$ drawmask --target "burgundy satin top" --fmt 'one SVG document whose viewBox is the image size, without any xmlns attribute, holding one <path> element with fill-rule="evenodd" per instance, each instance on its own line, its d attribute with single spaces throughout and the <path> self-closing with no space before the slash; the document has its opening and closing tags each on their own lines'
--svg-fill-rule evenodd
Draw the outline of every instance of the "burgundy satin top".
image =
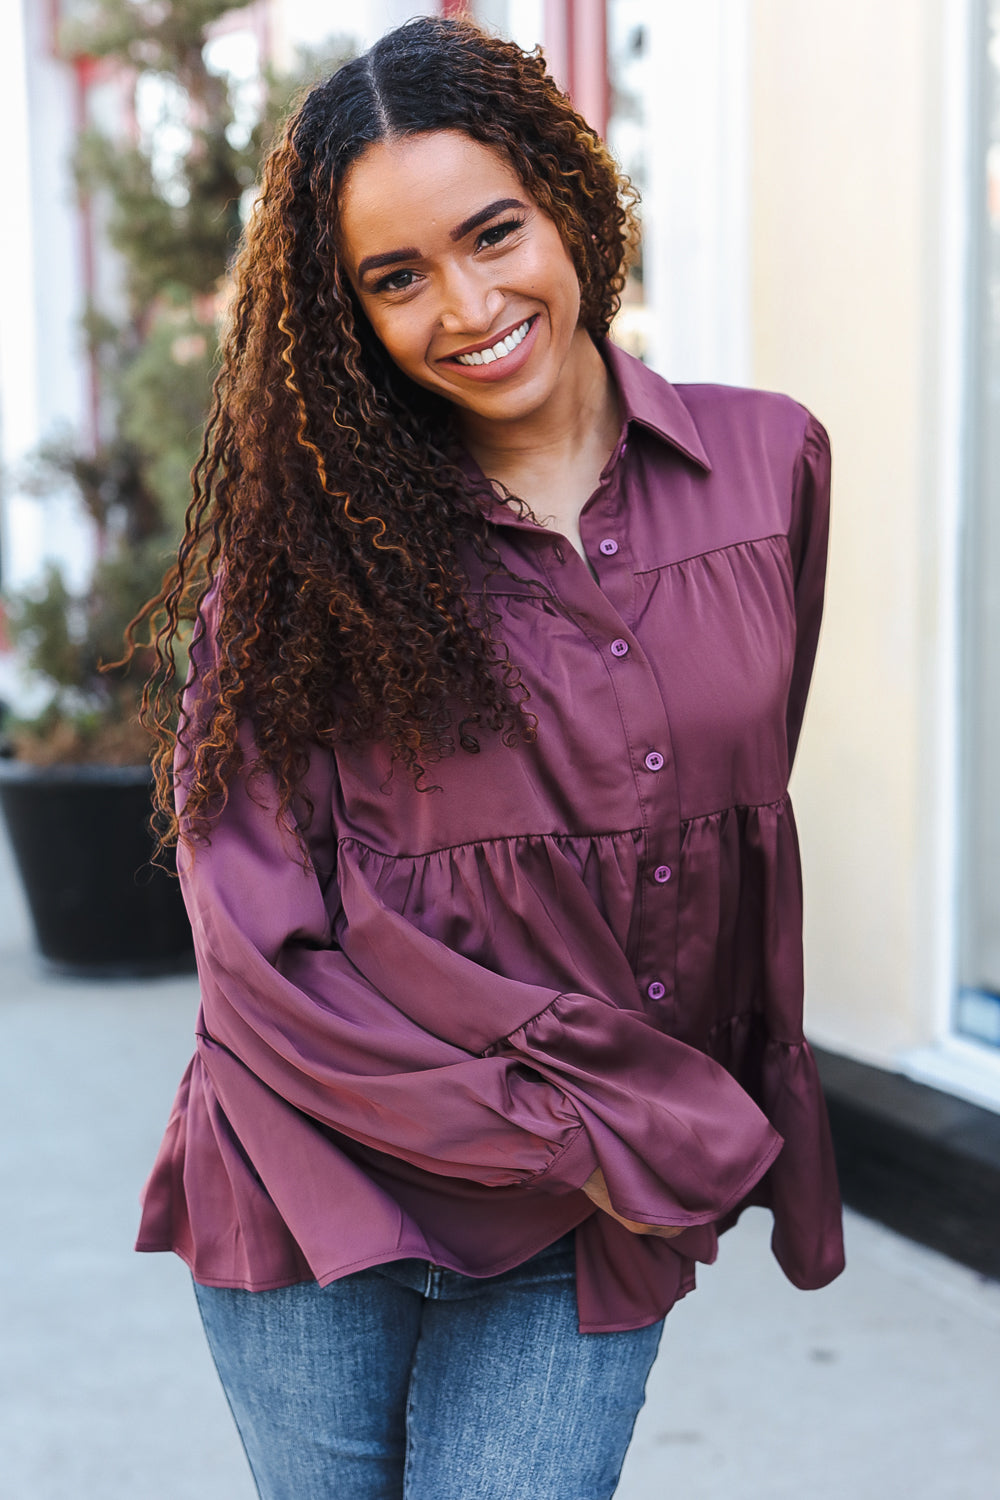
<svg viewBox="0 0 1000 1500">
<path fill-rule="evenodd" d="M 536 743 L 508 748 L 484 735 L 479 755 L 460 750 L 432 768 L 439 790 L 418 793 L 382 747 L 313 751 L 307 781 L 314 808 L 305 867 L 292 835 L 276 826 L 272 788 L 238 781 L 208 845 L 180 861 L 202 983 L 196 1047 L 145 1192 L 139 1250 L 176 1250 L 204 1284 L 263 1289 L 415 1256 L 473 1275 L 497 1274 L 576 1226 L 579 1322 L 584 1332 L 633 1328 L 654 1321 L 694 1284 L 694 1261 L 714 1259 L 717 1236 L 749 1202 L 773 1209 L 773 1249 L 788 1278 L 803 1288 L 824 1285 L 843 1268 L 839 1197 L 822 1094 L 802 1029 L 801 872 L 787 784 L 818 638 L 826 551 L 830 451 L 822 426 L 784 395 L 713 386 L 672 386 L 611 345 L 603 346 L 625 415 L 620 441 L 580 519 L 589 568 L 566 539 L 494 505 L 495 544 L 520 581 L 494 574 L 485 583 L 540 725 Z M 633 1220 L 686 1227 L 671 1241 L 634 1235 L 594 1208 L 579 1188 L 599 1165 L 617 1211 Z"/>
</svg>

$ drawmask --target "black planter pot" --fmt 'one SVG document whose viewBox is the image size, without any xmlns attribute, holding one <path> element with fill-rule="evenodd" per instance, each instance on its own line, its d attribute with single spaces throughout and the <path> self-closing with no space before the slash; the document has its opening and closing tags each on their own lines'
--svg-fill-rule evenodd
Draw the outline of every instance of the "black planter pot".
<svg viewBox="0 0 1000 1500">
<path fill-rule="evenodd" d="M 149 865 L 154 843 L 148 829 L 151 777 L 149 767 L 66 766 L 36 767 L 12 760 L 0 760 L 0 802 L 26 894 L 40 952 L 47 964 L 61 972 L 89 977 L 148 976 L 185 971 L 193 967 L 192 935 L 176 879 L 165 870 Z"/>
</svg>

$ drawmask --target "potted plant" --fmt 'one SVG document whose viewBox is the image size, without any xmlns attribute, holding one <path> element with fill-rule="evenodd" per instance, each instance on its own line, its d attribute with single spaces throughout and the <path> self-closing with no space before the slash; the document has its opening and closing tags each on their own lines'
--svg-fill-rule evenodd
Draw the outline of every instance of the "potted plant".
<svg viewBox="0 0 1000 1500">
<path fill-rule="evenodd" d="M 192 963 L 190 933 L 177 886 L 168 869 L 151 862 L 149 738 L 137 717 L 149 651 L 138 650 L 128 669 L 118 666 L 125 628 L 157 589 L 180 532 L 210 390 L 228 264 L 239 235 L 241 196 L 252 189 L 264 143 L 292 90 L 292 81 L 265 76 L 263 98 L 252 107 L 209 62 L 208 47 L 215 22 L 244 7 L 227 0 L 94 0 L 82 25 L 63 33 L 68 55 L 108 59 L 154 97 L 161 123 L 130 144 L 87 128 L 79 138 L 73 165 L 79 191 L 100 206 L 105 235 L 120 271 L 116 315 L 91 305 L 84 318 L 85 340 L 101 374 L 103 438 L 87 450 L 70 437 L 50 443 L 37 455 L 26 484 L 42 490 L 70 480 L 94 524 L 97 560 L 85 591 L 73 592 L 58 568 L 50 565 L 35 587 L 5 601 L 7 624 L 28 668 L 48 689 L 47 703 L 32 719 L 8 719 L 0 768 L 0 799 L 43 958 L 60 969 L 85 974 L 166 972 Z"/>
</svg>

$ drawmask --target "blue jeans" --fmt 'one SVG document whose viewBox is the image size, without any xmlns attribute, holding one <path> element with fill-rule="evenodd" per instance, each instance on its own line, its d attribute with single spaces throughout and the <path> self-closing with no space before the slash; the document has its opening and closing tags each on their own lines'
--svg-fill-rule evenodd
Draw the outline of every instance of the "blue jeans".
<svg viewBox="0 0 1000 1500">
<path fill-rule="evenodd" d="M 494 1277 L 472 1278 L 411 1258 L 345 1276 L 322 1289 L 310 1282 L 264 1293 L 199 1286 L 195 1290 L 210 1347 L 263 1500 L 604 1500 L 613 1495 L 663 1324 L 623 1333 L 580 1334 L 577 1329 L 573 1233 L 514 1269 Z"/>
</svg>

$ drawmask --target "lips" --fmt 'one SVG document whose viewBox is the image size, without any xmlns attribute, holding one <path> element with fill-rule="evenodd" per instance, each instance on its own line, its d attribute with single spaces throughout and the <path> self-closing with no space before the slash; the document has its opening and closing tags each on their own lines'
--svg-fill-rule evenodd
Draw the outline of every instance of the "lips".
<svg viewBox="0 0 1000 1500">
<path fill-rule="evenodd" d="M 465 366 L 491 362 L 481 357 L 490 352 L 496 358 L 501 358 L 519 344 L 526 335 L 529 327 L 537 315 L 533 315 L 509 326 L 504 330 L 488 339 L 464 347 L 444 357 L 450 361 L 457 361 Z M 503 348 L 508 340 L 514 341 L 512 347 Z"/>
<path fill-rule="evenodd" d="M 487 364 L 506 358 L 522 342 L 530 327 L 530 319 L 526 319 L 512 331 L 502 336 L 492 344 L 472 351 L 451 356 L 461 364 L 469 366 Z"/>
<path fill-rule="evenodd" d="M 498 380 L 515 373 L 523 366 L 533 346 L 539 323 L 539 314 L 534 314 L 489 339 L 454 352 L 443 358 L 442 363 L 447 364 L 451 370 L 477 382 Z"/>
</svg>

